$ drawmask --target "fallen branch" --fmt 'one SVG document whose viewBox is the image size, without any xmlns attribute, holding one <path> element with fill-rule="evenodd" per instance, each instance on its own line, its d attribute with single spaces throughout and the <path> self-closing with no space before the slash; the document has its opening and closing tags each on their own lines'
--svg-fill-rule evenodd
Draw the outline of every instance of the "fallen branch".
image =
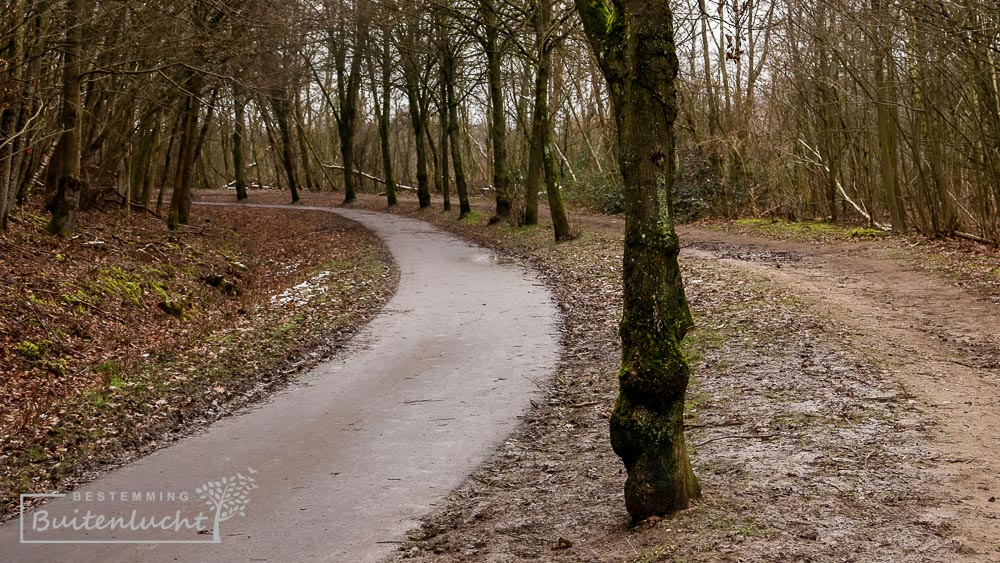
<svg viewBox="0 0 1000 563">
<path fill-rule="evenodd" d="M 387 183 L 384 179 L 371 175 L 359 170 L 355 169 L 354 172 L 361 176 L 385 185 Z M 322 168 L 334 169 L 343 171 L 344 167 L 340 165 L 326 164 L 321 163 Z M 399 189 L 416 192 L 418 189 L 412 187 L 399 184 L 395 185 Z"/>
<path fill-rule="evenodd" d="M 732 439 L 746 439 L 750 440 L 755 439 L 767 441 L 778 436 L 774 434 L 759 434 L 755 435 L 728 435 L 710 439 L 694 444 L 697 448 L 714 442 Z"/>
<path fill-rule="evenodd" d="M 884 231 L 890 231 L 891 228 L 883 224 L 876 222 L 870 214 L 849 197 L 840 181 L 835 179 L 836 186 L 844 199 L 848 203 L 872 225 Z M 814 148 L 809 145 L 803 140 L 799 138 L 799 143 L 814 155 L 817 160 L 808 160 L 813 164 L 820 167 L 829 174 L 830 169 L 825 163 L 821 154 Z"/>
<path fill-rule="evenodd" d="M 956 237 L 986 245 L 993 246 L 998 246 L 997 242 L 981 237 L 968 233 L 956 231 L 951 233 Z"/>
<path fill-rule="evenodd" d="M 111 193 L 119 199 L 119 203 L 123 206 L 127 206 L 131 209 L 141 211 L 160 219 L 165 219 L 162 216 L 153 210 L 149 209 L 145 204 L 132 200 L 116 190 L 112 190 Z"/>
</svg>

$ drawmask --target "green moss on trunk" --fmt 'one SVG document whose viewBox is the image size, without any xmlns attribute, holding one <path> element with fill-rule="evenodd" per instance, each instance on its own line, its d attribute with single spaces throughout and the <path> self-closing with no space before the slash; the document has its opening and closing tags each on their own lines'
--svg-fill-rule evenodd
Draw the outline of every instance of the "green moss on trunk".
<svg viewBox="0 0 1000 563">
<path fill-rule="evenodd" d="M 672 191 L 674 176 L 674 147 L 673 124 L 677 114 L 675 84 L 678 68 L 672 26 L 672 15 L 668 3 L 633 0 L 576 0 L 583 23 L 611 92 L 619 135 L 619 160 L 624 183 L 626 226 L 623 278 L 624 313 L 620 326 L 623 356 L 619 377 L 620 393 L 611 420 L 611 444 L 626 466 L 628 477 L 625 487 L 626 507 L 634 521 L 683 509 L 701 492 L 690 465 L 684 438 L 684 403 L 690 372 L 680 344 L 692 323 L 678 263 L 680 245 L 674 230 Z"/>
</svg>

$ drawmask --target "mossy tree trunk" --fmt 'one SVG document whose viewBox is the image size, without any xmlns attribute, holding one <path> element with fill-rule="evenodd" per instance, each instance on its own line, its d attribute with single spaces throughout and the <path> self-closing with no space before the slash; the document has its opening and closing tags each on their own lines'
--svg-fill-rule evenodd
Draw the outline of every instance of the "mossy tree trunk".
<svg viewBox="0 0 1000 563">
<path fill-rule="evenodd" d="M 53 161 L 58 168 L 57 191 L 49 206 L 52 211 L 52 217 L 48 226 L 49 232 L 61 236 L 68 236 L 72 233 L 79 208 L 82 187 L 81 172 L 81 114 L 82 94 L 81 90 L 82 50 L 82 21 L 86 3 L 82 0 L 67 0 L 66 5 L 66 18 L 65 25 L 66 45 L 64 55 L 63 90 L 62 106 L 59 121 L 63 132 L 59 142 L 59 156 Z"/>
<path fill-rule="evenodd" d="M 678 264 L 679 242 L 674 230 L 671 195 L 674 178 L 674 145 L 673 124 L 677 114 L 675 84 L 678 68 L 669 3 L 665 0 L 576 0 L 587 35 L 609 86 L 618 128 L 619 162 L 625 186 L 624 308 L 620 328 L 624 359 L 619 374 L 620 392 L 611 420 L 611 440 L 614 451 L 623 459 L 628 475 L 625 487 L 626 507 L 634 521 L 683 509 L 700 494 L 699 484 L 691 468 L 684 438 L 684 404 L 690 372 L 679 344 L 693 324 Z"/>
<path fill-rule="evenodd" d="M 552 131 L 549 101 L 549 83 L 551 74 L 552 52 L 556 46 L 550 34 L 550 23 L 552 15 L 552 0 L 537 0 L 533 18 L 536 36 L 537 69 L 536 73 L 528 175 L 526 186 L 524 225 L 533 225 L 538 223 L 538 196 L 540 180 L 544 180 L 556 242 L 562 242 L 573 238 L 569 225 L 561 192 L 559 188 L 559 174 Z"/>
<path fill-rule="evenodd" d="M 487 65 L 487 86 L 490 102 L 490 134 L 493 153 L 493 182 L 496 195 L 496 205 L 494 221 L 509 219 L 511 212 L 511 178 L 507 153 L 507 117 L 503 89 L 502 61 L 503 53 L 499 36 L 501 24 L 498 20 L 497 9 L 492 0 L 479 0 L 479 15 L 484 27 L 484 47 Z"/>
</svg>

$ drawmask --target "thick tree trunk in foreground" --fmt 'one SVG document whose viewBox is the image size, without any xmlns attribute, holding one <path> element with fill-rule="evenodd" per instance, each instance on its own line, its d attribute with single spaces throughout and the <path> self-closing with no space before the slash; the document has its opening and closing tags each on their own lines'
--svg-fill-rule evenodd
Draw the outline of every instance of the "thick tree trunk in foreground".
<svg viewBox="0 0 1000 563">
<path fill-rule="evenodd" d="M 63 132 L 59 145 L 59 155 L 55 162 L 59 165 L 57 191 L 51 205 L 52 217 L 48 226 L 49 232 L 61 236 L 67 236 L 72 233 L 79 208 L 81 191 L 81 148 L 80 111 L 82 99 L 81 85 L 82 27 L 84 0 L 68 0 L 66 22 L 66 49 L 64 57 L 63 96 L 60 118 L 60 126 Z"/>
<path fill-rule="evenodd" d="M 620 329 L 623 350 L 619 395 L 611 420 L 611 444 L 626 466 L 628 477 L 625 487 L 626 506 L 634 521 L 687 508 L 690 499 L 698 497 L 701 489 L 689 463 L 684 434 L 684 403 L 690 372 L 679 344 L 693 324 L 678 264 L 679 244 L 674 228 L 671 195 L 674 178 L 674 147 L 673 124 L 676 117 L 676 94 L 674 85 L 678 69 L 670 8 L 666 1 L 642 0 L 576 0 L 589 40 L 609 84 L 618 128 L 620 161 L 625 187 L 624 309 Z"/>
</svg>

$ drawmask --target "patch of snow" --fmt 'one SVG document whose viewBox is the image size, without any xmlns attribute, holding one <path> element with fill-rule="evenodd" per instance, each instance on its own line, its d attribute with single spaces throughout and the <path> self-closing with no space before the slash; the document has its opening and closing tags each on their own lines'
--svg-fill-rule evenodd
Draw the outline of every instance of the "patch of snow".
<svg viewBox="0 0 1000 563">
<path fill-rule="evenodd" d="M 327 287 L 321 282 L 333 274 L 329 271 L 325 271 L 318 274 L 309 280 L 305 281 L 290 288 L 277 295 L 272 296 L 270 300 L 271 304 L 286 305 L 290 305 L 296 307 L 304 306 L 313 298 L 327 291 Z"/>
</svg>

